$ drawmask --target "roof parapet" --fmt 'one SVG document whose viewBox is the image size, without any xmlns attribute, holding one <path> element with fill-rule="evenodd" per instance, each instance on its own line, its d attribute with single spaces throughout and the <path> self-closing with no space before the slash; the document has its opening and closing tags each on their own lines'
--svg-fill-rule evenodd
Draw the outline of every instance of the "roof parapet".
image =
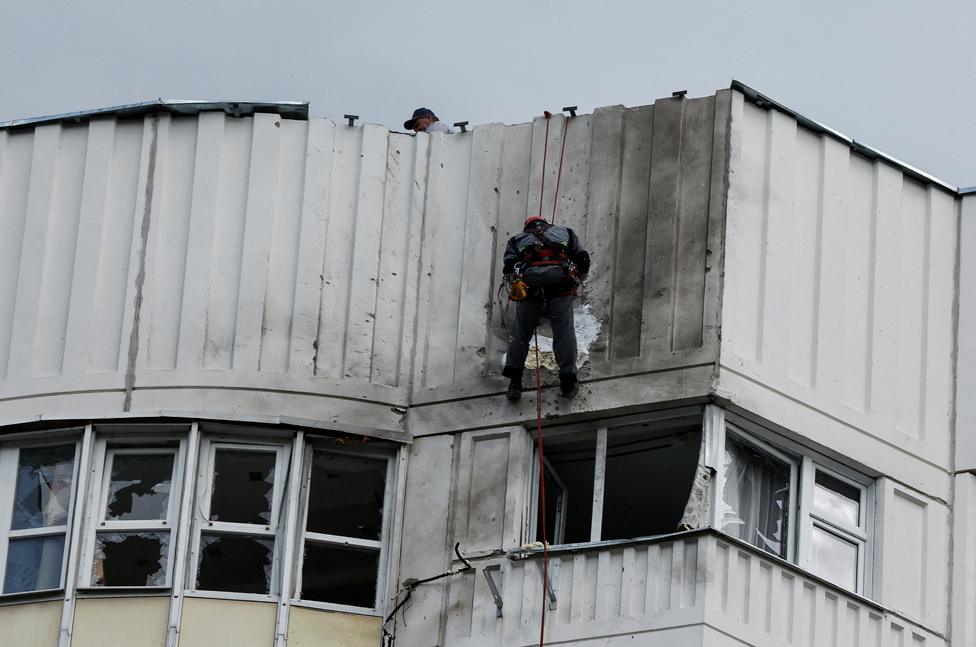
<svg viewBox="0 0 976 647">
<path fill-rule="evenodd" d="M 36 117 L 0 122 L 0 128 L 9 130 L 56 123 L 81 123 L 99 117 L 134 118 L 156 113 L 166 113 L 176 115 L 195 115 L 205 112 L 222 112 L 233 117 L 244 117 L 259 113 L 272 113 L 288 119 L 307 120 L 309 112 L 309 101 L 265 102 L 233 101 L 172 100 L 159 98 L 154 100 L 47 116 Z"/>
</svg>

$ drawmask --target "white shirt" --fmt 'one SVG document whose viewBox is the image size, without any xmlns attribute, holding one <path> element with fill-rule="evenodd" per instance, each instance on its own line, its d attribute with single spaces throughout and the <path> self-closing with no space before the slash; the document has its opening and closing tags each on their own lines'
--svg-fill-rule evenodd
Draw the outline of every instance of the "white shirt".
<svg viewBox="0 0 976 647">
<path fill-rule="evenodd" d="M 434 133 L 436 132 L 448 134 L 452 134 L 455 132 L 454 129 L 449 126 L 445 123 L 439 120 L 430 124 L 424 132 L 429 133 Z"/>
</svg>

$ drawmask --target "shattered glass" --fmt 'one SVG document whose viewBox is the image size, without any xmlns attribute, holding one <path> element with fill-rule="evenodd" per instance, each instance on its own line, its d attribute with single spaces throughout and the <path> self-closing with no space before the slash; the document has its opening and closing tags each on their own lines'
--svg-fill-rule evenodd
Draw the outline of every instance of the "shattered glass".
<svg viewBox="0 0 976 647">
<path fill-rule="evenodd" d="M 66 525 L 70 505 L 74 466 L 75 445 L 68 445 L 22 449 L 19 454 L 11 529 L 16 530 Z"/>
<path fill-rule="evenodd" d="M 149 454 L 126 454 L 116 453 L 112 461 L 111 473 L 106 510 L 106 520 L 157 520 L 166 519 L 167 515 L 175 457 L 173 453 Z"/>
<path fill-rule="evenodd" d="M 302 574 L 302 590 L 301 595 L 303 599 L 362 607 L 373 608 L 376 604 L 376 584 L 380 550 L 347 546 L 328 545 L 306 542 Z"/>
<path fill-rule="evenodd" d="M 385 459 L 374 459 L 323 452 L 316 452 L 313 457 L 308 505 L 307 529 L 313 532 L 377 540 L 381 537 L 387 462 Z"/>
<path fill-rule="evenodd" d="M 213 490 L 211 498 L 210 521 L 232 522 L 266 525 L 271 521 L 276 456 L 275 452 L 232 449 L 217 449 L 214 463 Z"/>
<path fill-rule="evenodd" d="M 269 593 L 272 565 L 273 539 L 254 536 L 234 534 L 203 533 L 201 536 L 199 565 L 196 588 L 202 590 L 265 594 Z"/>
<path fill-rule="evenodd" d="M 7 594 L 60 588 L 65 536 L 59 533 L 58 535 L 10 540 L 8 550 L 3 592 Z"/>
<path fill-rule="evenodd" d="M 166 586 L 166 579 L 168 547 L 170 539 L 169 532 L 114 532 L 96 534 L 95 550 L 92 582 L 97 586 Z"/>
<path fill-rule="evenodd" d="M 785 559 L 788 554 L 788 538 L 791 465 L 729 435 L 726 439 L 724 462 L 726 477 L 723 493 L 721 529 L 726 532 L 755 546 Z"/>
</svg>

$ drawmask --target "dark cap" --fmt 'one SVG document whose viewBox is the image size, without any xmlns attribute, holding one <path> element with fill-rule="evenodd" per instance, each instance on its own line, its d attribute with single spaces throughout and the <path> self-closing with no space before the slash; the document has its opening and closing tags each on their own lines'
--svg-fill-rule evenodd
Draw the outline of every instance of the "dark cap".
<svg viewBox="0 0 976 647">
<path fill-rule="evenodd" d="M 427 116 L 434 117 L 436 120 L 436 115 L 428 108 L 421 107 L 416 109 L 410 119 L 404 122 L 404 128 L 411 131 L 414 127 L 417 119 Z"/>
</svg>

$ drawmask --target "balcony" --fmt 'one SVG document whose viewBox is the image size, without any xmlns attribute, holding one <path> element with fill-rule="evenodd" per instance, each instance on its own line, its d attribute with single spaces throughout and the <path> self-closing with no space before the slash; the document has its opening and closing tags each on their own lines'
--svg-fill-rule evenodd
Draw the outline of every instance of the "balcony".
<svg viewBox="0 0 976 647">
<path fill-rule="evenodd" d="M 546 612 L 546 643 L 601 645 L 661 644 L 674 647 L 740 644 L 761 647 L 945 647 L 947 639 L 871 601 L 833 586 L 785 562 L 720 533 L 709 529 L 644 540 L 550 550 L 550 572 L 554 598 Z M 476 561 L 474 569 L 451 582 L 447 614 L 446 643 L 456 647 L 530 646 L 539 644 L 540 607 L 542 599 L 541 552 Z M 486 572 L 497 590 L 501 608 L 497 605 Z"/>
</svg>

